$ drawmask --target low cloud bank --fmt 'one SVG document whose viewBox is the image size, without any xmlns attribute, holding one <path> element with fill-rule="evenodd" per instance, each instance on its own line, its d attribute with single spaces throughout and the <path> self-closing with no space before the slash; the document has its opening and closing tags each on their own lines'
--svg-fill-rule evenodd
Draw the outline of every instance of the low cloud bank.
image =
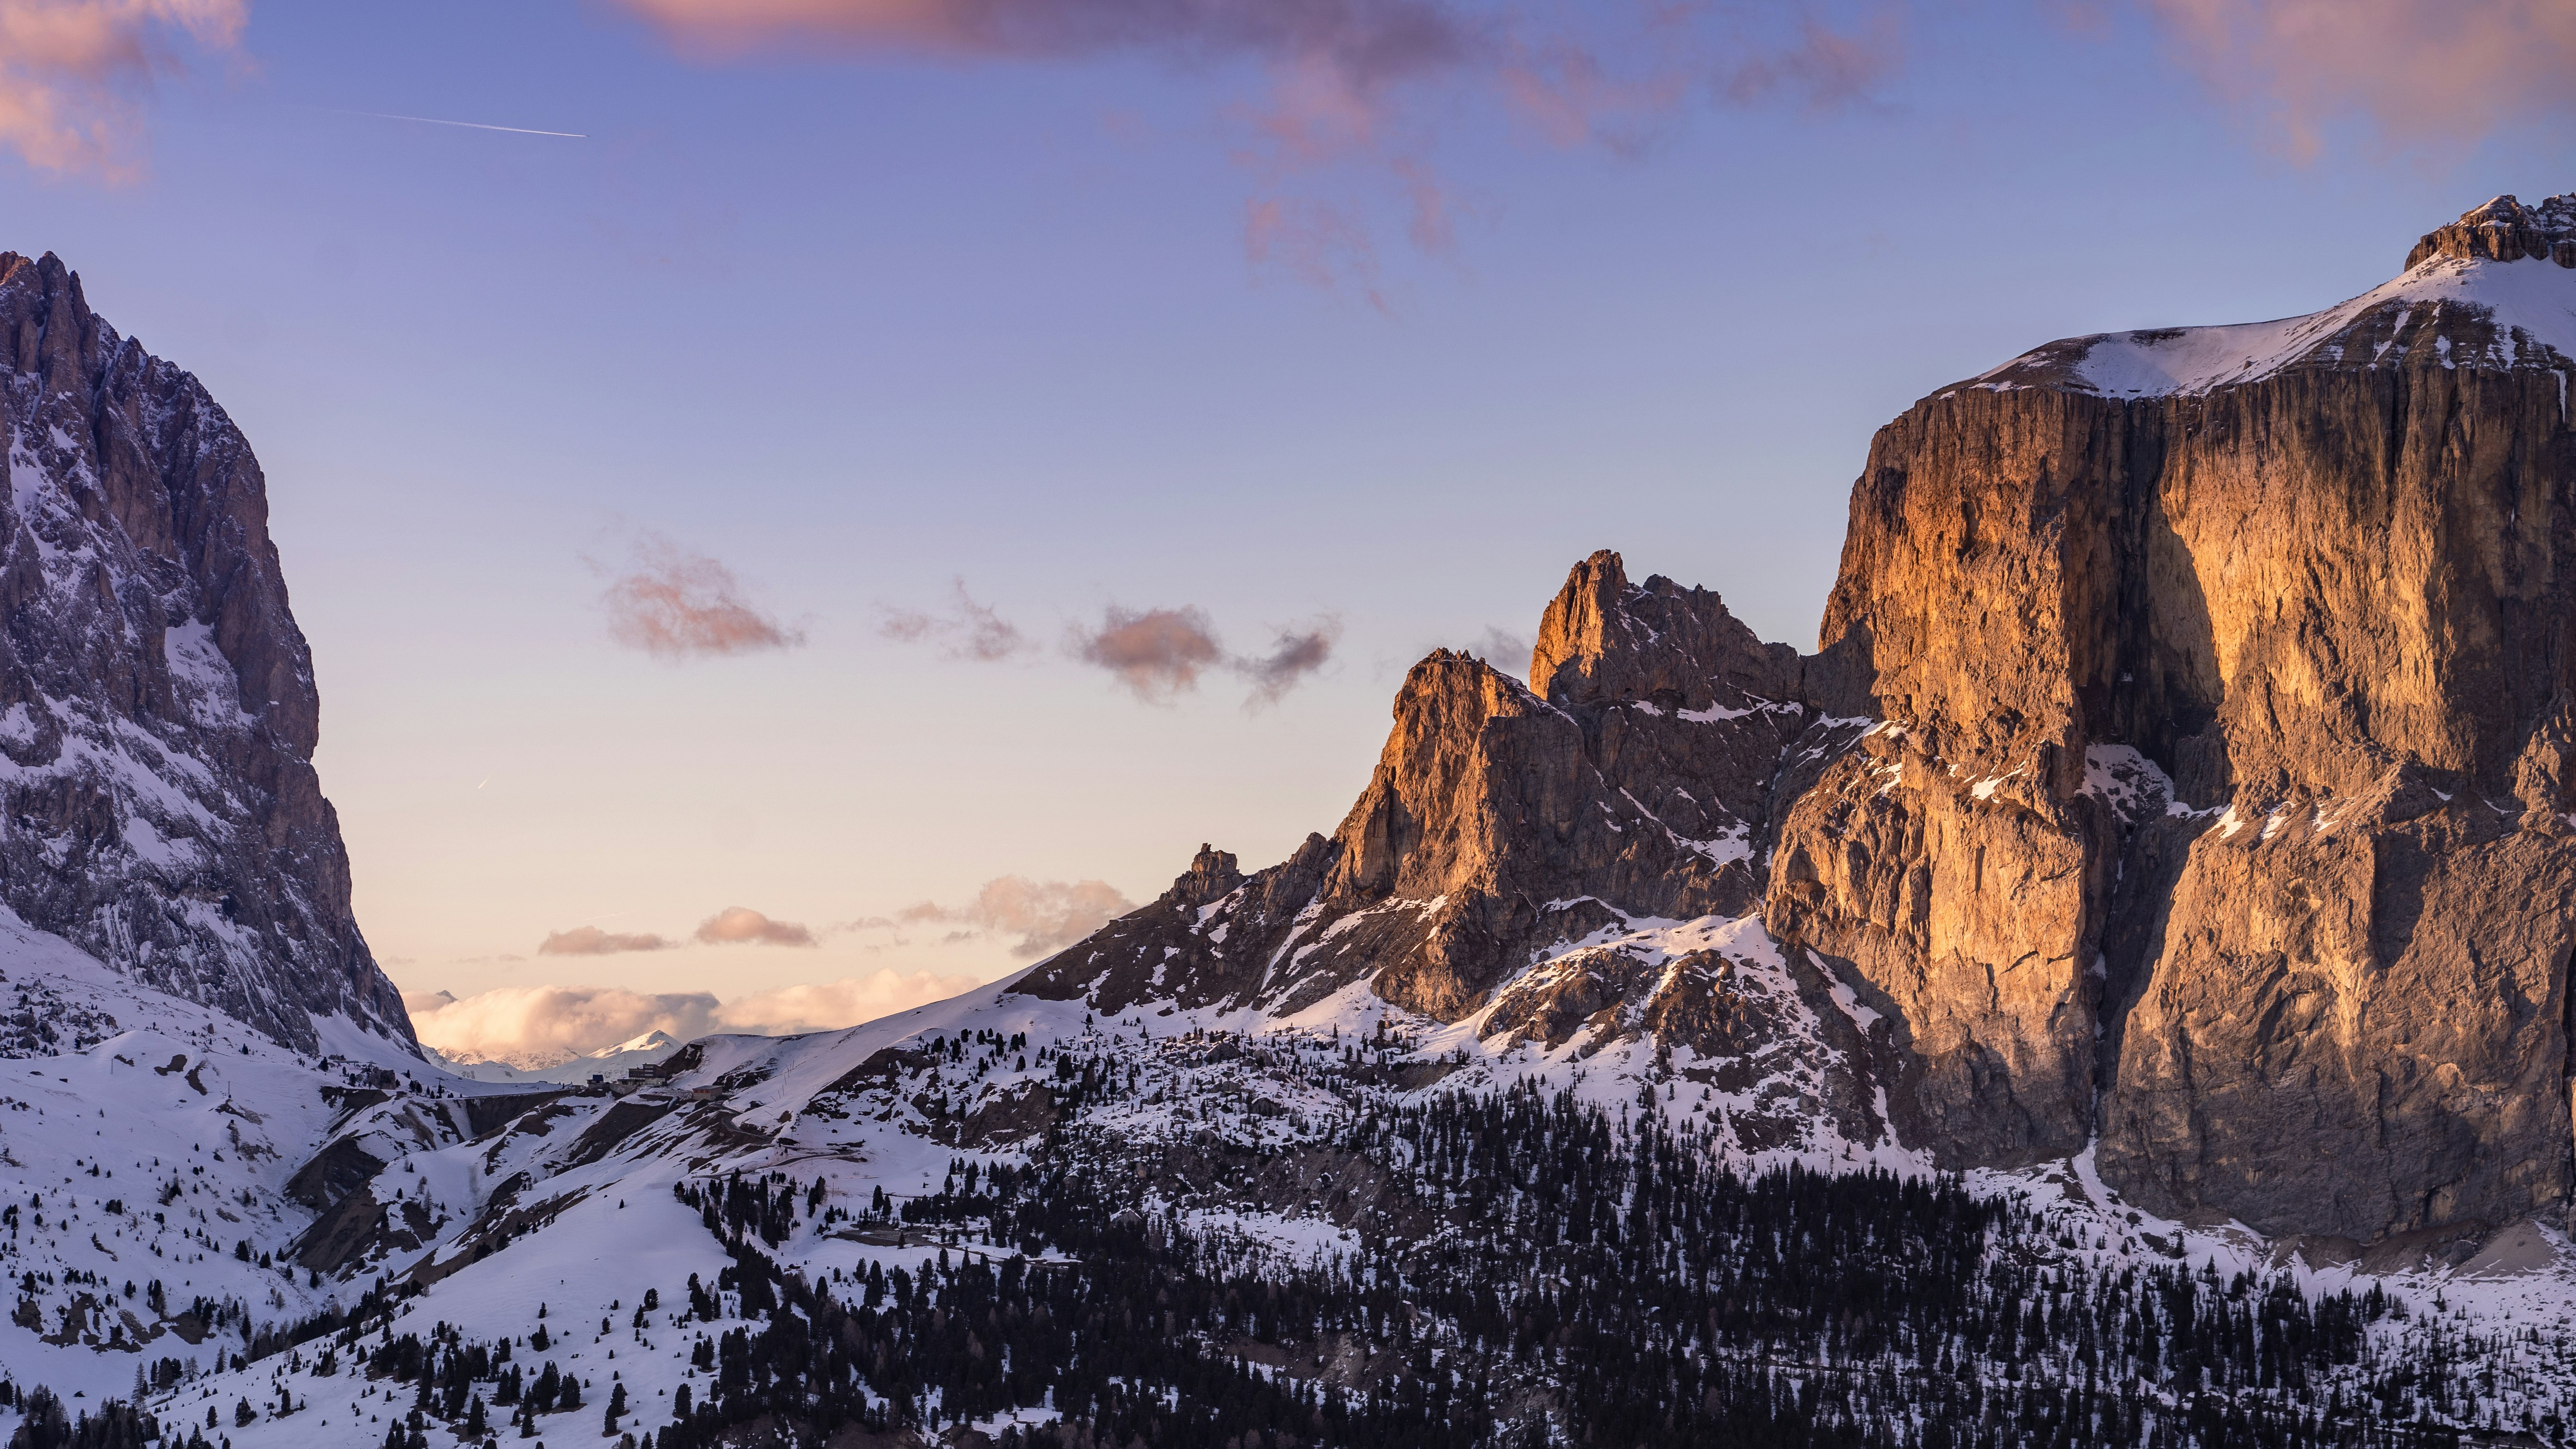
<svg viewBox="0 0 2576 1449">
<path fill-rule="evenodd" d="M 844 1028 L 958 994 L 980 984 L 977 977 L 926 972 L 882 971 L 865 976 L 789 987 L 723 1002 L 708 992 L 643 993 L 615 987 L 550 985 L 498 988 L 460 999 L 446 992 L 406 993 L 404 1000 L 420 1040 L 456 1062 L 493 1061 L 524 1070 L 544 1069 L 610 1048 L 657 1030 L 681 1040 L 722 1032 L 780 1035 Z"/>
</svg>

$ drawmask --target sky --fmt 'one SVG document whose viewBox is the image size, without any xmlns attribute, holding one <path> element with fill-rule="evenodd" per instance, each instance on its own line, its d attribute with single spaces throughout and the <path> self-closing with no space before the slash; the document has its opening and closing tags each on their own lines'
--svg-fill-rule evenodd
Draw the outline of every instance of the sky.
<svg viewBox="0 0 2576 1449">
<path fill-rule="evenodd" d="M 1762 635 L 1811 647 L 1868 438 L 1915 399 L 2057 336 L 2313 312 L 2392 277 L 2415 237 L 2493 195 L 2576 189 L 2565 140 L 2576 7 L 2564 0 L 2021 0 L 1763 5 L 1382 0 L 0 0 L 0 247 L 62 255 L 110 322 L 201 377 L 252 441 L 324 703 L 319 767 L 352 853 L 359 922 L 432 1043 L 462 1054 L 544 1058 L 640 1033 L 839 1026 L 1000 976 L 1163 889 L 1205 841 L 1258 868 L 1335 825 L 1368 779 L 1404 669 L 1433 646 L 1468 647 L 1518 673 L 1544 602 L 1593 548 L 1720 593 Z"/>
</svg>

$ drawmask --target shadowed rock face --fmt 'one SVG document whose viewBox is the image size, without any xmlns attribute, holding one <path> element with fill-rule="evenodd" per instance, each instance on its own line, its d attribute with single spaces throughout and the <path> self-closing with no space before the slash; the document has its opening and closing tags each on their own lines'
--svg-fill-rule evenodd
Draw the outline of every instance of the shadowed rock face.
<svg viewBox="0 0 2576 1449">
<path fill-rule="evenodd" d="M 411 1032 L 397 993 L 374 963 L 351 915 L 348 860 L 310 760 L 318 738 L 318 706 L 307 645 L 292 617 L 267 523 L 263 476 L 242 436 L 192 376 L 148 354 L 87 309 L 78 280 L 56 260 L 0 253 L 0 417 L 5 420 L 11 490 L 0 506 L 7 541 L 0 548 L 0 808 L 0 897 L 15 914 L 161 989 L 212 1005 L 304 1050 L 318 1046 L 313 1017 L 334 1012 L 408 1043 Z"/>
<path fill-rule="evenodd" d="M 1254 877 L 1212 851 L 1164 898 L 1040 969 L 1030 989 L 1094 993 L 1111 1009 L 1181 991 L 1289 1010 L 1361 981 L 1400 1006 L 1557 1042 L 1623 1022 L 1745 1061 L 1788 1030 L 1833 1034 L 1832 1060 L 1885 1091 L 1886 1127 L 1949 1166 L 2021 1166 L 2095 1148 L 2102 1177 L 2141 1206 L 2362 1243 L 2427 1240 L 2566 1211 L 2575 1185 L 2568 977 L 2576 914 L 2576 456 L 2566 396 L 2576 362 L 2576 197 L 2525 207 L 2505 197 L 2426 237 L 2399 280 L 2310 319 L 2065 339 L 1925 399 L 1879 432 L 1853 493 L 1845 551 L 1814 658 L 1760 643 L 1703 590 L 1628 581 L 1614 553 L 1579 563 L 1542 621 L 1529 690 L 1470 657 L 1436 652 L 1408 676 L 1374 780 L 1337 832 Z M 1685 1010 L 1668 974 L 1582 943 L 1638 917 L 1739 916 L 1759 911 L 1811 1012 L 1773 995 Z M 1855 1010 L 1821 1007 L 1824 972 Z"/>
</svg>

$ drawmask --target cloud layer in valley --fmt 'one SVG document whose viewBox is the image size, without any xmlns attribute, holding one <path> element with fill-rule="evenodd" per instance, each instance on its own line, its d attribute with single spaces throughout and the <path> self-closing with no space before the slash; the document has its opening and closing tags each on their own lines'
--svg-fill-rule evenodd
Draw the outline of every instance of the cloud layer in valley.
<svg viewBox="0 0 2576 1449">
<path fill-rule="evenodd" d="M 619 642 L 670 662 L 788 648 L 803 644 L 805 635 L 752 605 L 732 571 L 716 559 L 686 550 L 669 538 L 649 531 L 637 539 L 628 566 L 618 572 L 602 596 L 612 636 Z"/>
<path fill-rule="evenodd" d="M 143 125 L 133 97 L 157 75 L 181 70 L 187 50 L 214 57 L 233 54 L 249 17 L 249 0 L 0 0 L 0 141 L 33 167 L 50 172 L 89 172 L 116 183 L 137 178 Z"/>
<path fill-rule="evenodd" d="M 682 1041 L 716 1032 L 782 1035 L 843 1028 L 955 995 L 979 984 L 974 976 L 887 971 L 835 981 L 794 986 L 725 1002 L 708 993 L 642 993 L 615 987 L 543 985 L 499 988 L 459 999 L 442 992 L 405 994 L 405 1004 L 420 1040 L 455 1062 L 493 1061 L 525 1070 L 544 1069 L 660 1031 Z"/>
</svg>

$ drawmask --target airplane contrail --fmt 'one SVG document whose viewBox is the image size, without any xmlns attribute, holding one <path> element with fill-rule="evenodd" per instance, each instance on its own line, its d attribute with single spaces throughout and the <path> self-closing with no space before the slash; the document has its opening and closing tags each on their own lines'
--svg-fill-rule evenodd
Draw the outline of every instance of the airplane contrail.
<svg viewBox="0 0 2576 1449">
<path fill-rule="evenodd" d="M 571 133 L 387 113 L 344 111 L 343 114 L 509 133 L 562 138 L 588 139 L 587 133 Z"/>
</svg>

